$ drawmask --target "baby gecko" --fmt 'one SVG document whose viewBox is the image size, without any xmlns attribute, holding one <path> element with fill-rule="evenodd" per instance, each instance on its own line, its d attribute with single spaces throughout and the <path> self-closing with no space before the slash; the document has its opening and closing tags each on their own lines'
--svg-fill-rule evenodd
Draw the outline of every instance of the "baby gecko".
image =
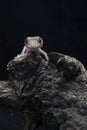
<svg viewBox="0 0 87 130">
<path fill-rule="evenodd" d="M 18 58 L 21 58 L 28 55 L 30 52 L 34 52 L 39 55 L 40 55 L 40 54 L 44 56 L 46 61 L 49 62 L 49 59 L 46 52 L 41 49 L 43 46 L 43 41 L 41 37 L 37 36 L 35 37 L 27 37 L 25 40 L 24 44 L 25 44 L 23 49 L 21 53 L 22 54 L 17 55 L 17 57 L 15 57 L 15 60 L 18 60 Z"/>
</svg>

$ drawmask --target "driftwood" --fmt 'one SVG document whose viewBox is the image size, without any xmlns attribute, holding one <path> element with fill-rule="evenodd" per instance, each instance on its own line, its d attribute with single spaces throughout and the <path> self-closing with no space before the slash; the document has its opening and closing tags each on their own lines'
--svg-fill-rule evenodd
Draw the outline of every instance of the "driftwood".
<svg viewBox="0 0 87 130">
<path fill-rule="evenodd" d="M 0 106 L 8 106 L 17 107 L 21 108 L 21 110 L 25 115 L 26 119 L 25 126 L 24 130 L 37 130 L 40 126 L 42 129 L 49 130 L 87 130 L 87 72 L 82 63 L 76 59 L 59 53 L 50 53 L 48 54 L 50 61 L 48 64 L 42 57 L 38 56 L 36 56 L 32 54 L 28 56 L 23 60 L 21 60 L 15 61 L 14 59 L 8 63 L 9 77 L 8 81 L 0 81 Z"/>
</svg>

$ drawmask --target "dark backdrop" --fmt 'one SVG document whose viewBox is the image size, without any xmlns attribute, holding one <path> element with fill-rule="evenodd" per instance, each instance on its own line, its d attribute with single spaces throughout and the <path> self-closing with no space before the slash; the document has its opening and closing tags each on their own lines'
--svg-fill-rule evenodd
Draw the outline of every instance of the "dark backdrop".
<svg viewBox="0 0 87 130">
<path fill-rule="evenodd" d="M 6 66 L 9 60 L 11 59 L 19 53 L 20 53 L 23 47 L 24 43 L 24 39 L 28 36 L 36 36 L 38 35 L 42 37 L 44 41 L 44 45 L 43 49 L 48 52 L 53 51 L 55 51 L 70 55 L 77 58 L 87 67 L 87 52 L 86 54 L 87 48 L 87 1 L 85 0 L 59 0 L 55 1 L 47 0 L 7 0 L 3 0 L 1 1 L 0 2 L 0 80 L 4 80 L 8 79 L 8 73 L 6 69 Z M 11 124 L 8 129 L 10 130 L 14 129 L 12 127 L 17 130 L 17 129 L 13 126 L 16 125 L 15 121 L 13 121 L 13 125 Z M 6 126 L 0 123 L 0 127 L 4 130 Z M 1 116 L 5 119 L 5 123 L 7 121 L 4 116 Z M 9 114 L 8 114 L 7 118 L 10 118 Z M 10 124 L 8 120 L 8 124 Z M 20 130 L 19 127 L 18 128 L 18 130 Z"/>
</svg>

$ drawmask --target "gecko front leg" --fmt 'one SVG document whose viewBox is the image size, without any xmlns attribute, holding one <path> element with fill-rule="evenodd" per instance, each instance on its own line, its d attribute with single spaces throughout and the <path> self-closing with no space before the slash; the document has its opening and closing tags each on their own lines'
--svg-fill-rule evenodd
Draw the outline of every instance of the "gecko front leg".
<svg viewBox="0 0 87 130">
<path fill-rule="evenodd" d="M 20 55 L 23 56 L 28 54 L 29 50 L 25 45 Z"/>
<path fill-rule="evenodd" d="M 20 58 L 28 54 L 29 51 L 26 47 L 25 45 L 24 48 L 23 48 L 21 53 L 16 56 L 15 59 Z"/>
<path fill-rule="evenodd" d="M 38 49 L 40 50 L 38 50 L 40 54 L 42 54 L 45 58 L 47 62 L 49 62 L 49 58 L 46 52 L 44 51 L 40 48 Z"/>
</svg>

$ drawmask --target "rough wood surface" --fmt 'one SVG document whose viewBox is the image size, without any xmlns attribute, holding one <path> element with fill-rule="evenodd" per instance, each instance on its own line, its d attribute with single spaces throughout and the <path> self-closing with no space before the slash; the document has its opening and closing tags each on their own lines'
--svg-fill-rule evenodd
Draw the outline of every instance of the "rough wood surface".
<svg viewBox="0 0 87 130">
<path fill-rule="evenodd" d="M 18 103 L 20 103 L 15 93 L 14 89 L 10 86 L 9 81 L 0 81 L 0 105 L 1 107 L 8 106 L 17 107 L 18 105 Z"/>
<path fill-rule="evenodd" d="M 40 125 L 43 129 L 52 130 L 87 130 L 87 72 L 82 63 L 76 59 L 72 57 L 57 53 L 53 52 L 55 53 L 49 53 L 48 57 L 49 56 L 50 60 L 49 65 L 43 58 L 39 57 L 36 57 L 36 56 L 32 54 L 28 56 L 25 60 L 19 60 L 19 62 L 14 61 L 14 60 L 10 61 L 8 65 L 9 73 L 9 80 L 7 81 L 0 82 L 0 105 L 6 104 L 9 105 L 18 106 L 22 108 L 22 110 L 26 116 L 26 124 L 24 129 L 27 130 L 36 130 Z"/>
</svg>

